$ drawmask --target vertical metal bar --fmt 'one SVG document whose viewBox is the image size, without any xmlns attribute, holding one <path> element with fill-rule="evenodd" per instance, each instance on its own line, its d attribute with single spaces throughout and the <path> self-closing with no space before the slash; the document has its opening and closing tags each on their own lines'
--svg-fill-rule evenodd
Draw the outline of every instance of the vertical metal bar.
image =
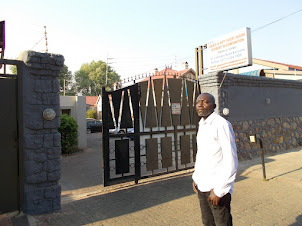
<svg viewBox="0 0 302 226">
<path fill-rule="evenodd" d="M 135 84 L 133 90 L 133 95 L 130 96 L 133 97 L 133 104 L 134 124 L 134 140 L 135 160 L 135 183 L 137 184 L 139 179 L 141 178 L 141 171 L 140 152 L 140 133 L 139 116 L 140 118 L 139 111 L 139 106 L 140 94 L 138 88 L 138 84 Z"/>
<path fill-rule="evenodd" d="M 108 94 L 105 90 L 105 87 L 103 87 L 102 90 L 102 98 L 103 124 L 102 122 L 103 127 L 102 131 L 103 135 L 103 183 L 104 187 L 107 186 L 110 178 L 110 173 L 109 154 L 109 124 L 108 126 L 109 119 L 108 121 L 109 113 L 109 103 Z"/>
<path fill-rule="evenodd" d="M 24 160 L 23 139 L 24 135 L 23 116 L 23 90 L 24 92 L 23 85 L 23 75 L 24 63 L 21 61 L 16 64 L 17 68 L 17 77 L 16 75 L 17 83 L 17 112 L 18 140 L 18 163 L 19 167 L 18 172 L 19 176 L 18 187 L 18 209 L 22 211 L 24 208 L 24 201 L 23 203 L 24 197 Z"/>
<path fill-rule="evenodd" d="M 203 67 L 203 47 L 201 46 L 199 46 L 198 56 L 199 60 L 199 75 L 203 75 L 204 74 L 203 69 L 204 65 Z"/>
<path fill-rule="evenodd" d="M 198 82 L 199 72 L 199 67 L 198 52 L 198 48 L 195 48 L 195 67 L 196 79 Z"/>
<path fill-rule="evenodd" d="M 179 158 L 178 151 L 178 145 L 177 130 L 177 126 L 174 126 L 174 142 L 175 158 L 175 166 L 177 171 L 179 169 L 178 162 L 178 156 Z"/>
</svg>

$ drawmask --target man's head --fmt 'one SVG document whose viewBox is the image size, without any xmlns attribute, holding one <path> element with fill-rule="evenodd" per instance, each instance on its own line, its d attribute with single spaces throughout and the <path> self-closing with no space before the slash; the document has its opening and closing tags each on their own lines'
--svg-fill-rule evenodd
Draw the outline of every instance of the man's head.
<svg viewBox="0 0 302 226">
<path fill-rule="evenodd" d="M 207 93 L 203 93 L 199 95 L 196 100 L 196 110 L 197 114 L 205 119 L 211 114 L 213 113 L 215 108 L 216 108 L 215 99 L 211 94 Z"/>
</svg>

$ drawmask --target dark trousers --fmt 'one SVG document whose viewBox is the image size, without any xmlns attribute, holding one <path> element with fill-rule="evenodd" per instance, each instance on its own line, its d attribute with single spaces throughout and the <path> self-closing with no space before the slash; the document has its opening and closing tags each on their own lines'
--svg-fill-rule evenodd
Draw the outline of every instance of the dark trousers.
<svg viewBox="0 0 302 226">
<path fill-rule="evenodd" d="M 230 204 L 231 200 L 231 195 L 232 194 L 228 193 L 220 199 L 219 204 L 218 206 L 212 206 L 208 199 L 210 192 L 200 192 L 198 189 L 198 196 L 200 204 L 202 219 L 203 224 L 207 226 L 211 226 L 214 225 L 218 226 L 223 225 L 232 225 L 232 220 Z"/>
</svg>

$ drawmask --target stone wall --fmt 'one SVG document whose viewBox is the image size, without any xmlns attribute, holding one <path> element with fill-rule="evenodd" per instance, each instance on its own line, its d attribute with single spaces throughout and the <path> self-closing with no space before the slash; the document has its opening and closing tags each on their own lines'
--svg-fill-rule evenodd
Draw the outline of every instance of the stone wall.
<svg viewBox="0 0 302 226">
<path fill-rule="evenodd" d="M 301 146 L 302 144 L 302 117 L 285 117 L 283 118 L 275 118 L 259 120 L 233 121 L 232 123 L 235 133 L 238 152 L 238 156 L 239 160 L 244 160 L 253 158 L 261 155 L 261 151 L 260 144 L 254 143 L 249 142 L 249 135 L 256 134 L 262 139 L 264 152 L 267 154 L 271 154 L 279 152 L 283 152 L 294 147 Z"/>
<path fill-rule="evenodd" d="M 58 183 L 61 173 L 61 137 L 58 131 L 60 124 L 60 120 L 59 83 L 57 78 L 64 63 L 64 57 L 59 55 L 29 51 L 24 51 L 19 57 L 25 64 L 23 79 L 24 100 L 23 107 L 24 129 L 24 212 L 28 214 L 37 214 L 55 211 L 61 209 L 61 188 Z M 55 118 L 51 120 L 46 120 L 43 116 L 44 109 L 53 109 L 56 114 Z"/>
<path fill-rule="evenodd" d="M 260 145 L 255 143 L 253 145 L 249 140 L 249 135 L 256 134 L 263 142 L 264 151 L 267 153 L 274 153 L 287 150 L 302 145 L 302 107 L 301 103 L 302 91 L 302 82 L 289 80 L 273 79 L 269 78 L 219 73 L 213 73 L 200 77 L 201 91 L 213 94 L 216 100 L 217 107 L 216 112 L 224 117 L 232 123 L 236 137 L 236 141 L 238 152 L 238 156 L 240 160 L 250 159 L 260 155 Z M 223 114 L 223 109 L 229 109 L 229 114 Z"/>
</svg>

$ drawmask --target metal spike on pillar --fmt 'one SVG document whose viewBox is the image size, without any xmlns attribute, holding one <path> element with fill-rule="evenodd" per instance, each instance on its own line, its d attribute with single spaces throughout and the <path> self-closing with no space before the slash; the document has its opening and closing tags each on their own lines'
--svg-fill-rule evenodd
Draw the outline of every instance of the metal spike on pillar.
<svg viewBox="0 0 302 226">
<path fill-rule="evenodd" d="M 45 42 L 46 48 L 45 52 L 48 53 L 48 46 L 47 37 L 46 26 L 44 26 L 45 32 L 44 31 L 45 38 Z"/>
</svg>

